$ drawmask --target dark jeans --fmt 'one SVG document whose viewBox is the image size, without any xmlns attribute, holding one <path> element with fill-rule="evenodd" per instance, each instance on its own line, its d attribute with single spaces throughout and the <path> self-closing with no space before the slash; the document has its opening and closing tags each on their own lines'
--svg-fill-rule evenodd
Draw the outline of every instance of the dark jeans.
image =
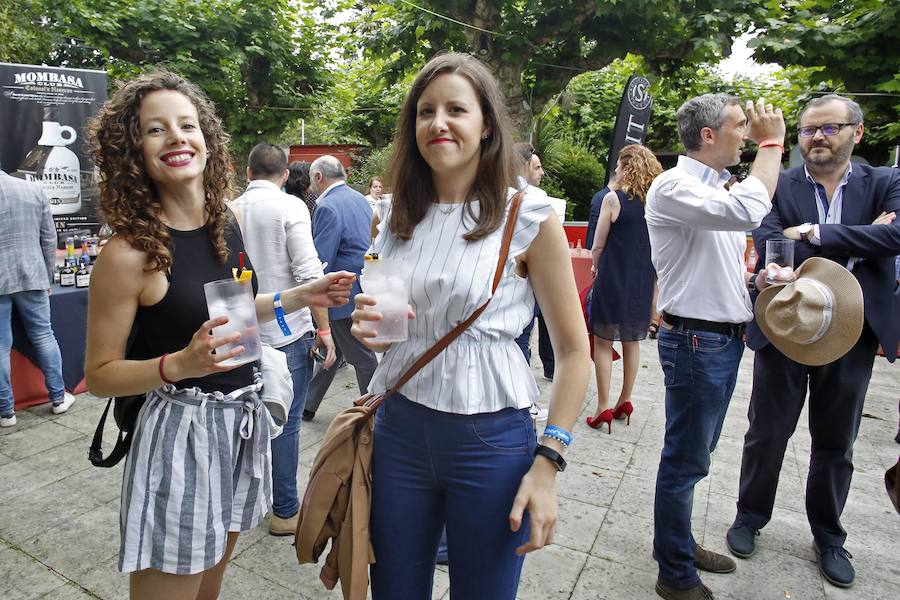
<svg viewBox="0 0 900 600">
<path fill-rule="evenodd" d="M 319 365 L 316 369 L 309 386 L 305 409 L 314 413 L 317 411 L 335 376 L 341 357 L 345 357 L 347 362 L 354 367 L 360 394 L 365 394 L 378 363 L 376 355 L 349 332 L 353 321 L 348 318 L 332 321 L 330 325 L 335 346 L 337 359 L 333 366 L 327 369 Z"/>
<path fill-rule="evenodd" d="M 458 415 L 434 411 L 396 395 L 388 399 L 377 413 L 373 461 L 373 489 L 371 527 L 376 563 L 371 566 L 373 600 L 426 600 L 431 598 L 435 560 L 442 528 L 446 526 L 451 576 L 451 596 L 456 600 L 515 600 L 524 557 L 515 555 L 515 548 L 525 542 L 529 535 L 526 523 L 515 533 L 510 530 L 508 517 L 521 480 L 533 463 L 536 434 L 528 410 L 503 409 L 497 412 L 472 415 Z"/>
<path fill-rule="evenodd" d="M 314 342 L 314 333 L 310 333 L 279 349 L 286 354 L 287 364 L 292 376 L 294 395 L 288 417 L 281 434 L 271 441 L 273 486 L 273 511 L 275 515 L 285 519 L 292 516 L 299 510 L 299 502 L 297 486 L 297 477 L 301 416 L 306 400 L 308 384 L 312 375 L 313 359 L 309 354 Z"/>
<path fill-rule="evenodd" d="M 865 326 L 860 339 L 846 355 L 832 363 L 817 367 L 804 366 L 789 359 L 771 344 L 755 352 L 753 386 L 748 416 L 750 424 L 744 443 L 737 515 L 748 525 L 761 530 L 771 518 L 780 472 L 787 443 L 795 429 L 809 388 L 809 426 L 812 442 L 806 493 L 807 515 L 815 541 L 821 546 L 843 546 L 847 534 L 839 521 L 849 492 L 853 469 L 852 456 L 878 342 L 869 327 Z"/>
<path fill-rule="evenodd" d="M 694 330 L 674 331 L 660 327 L 658 341 L 659 357 L 665 377 L 665 409 L 666 415 L 665 438 L 657 476 L 654 506 L 654 547 L 659 568 L 659 580 L 669 586 L 683 590 L 697 585 L 700 579 L 693 564 L 696 544 L 691 532 L 691 520 L 694 486 L 708 474 L 711 454 L 717 443 L 735 384 L 744 345 L 739 337 Z"/>
</svg>

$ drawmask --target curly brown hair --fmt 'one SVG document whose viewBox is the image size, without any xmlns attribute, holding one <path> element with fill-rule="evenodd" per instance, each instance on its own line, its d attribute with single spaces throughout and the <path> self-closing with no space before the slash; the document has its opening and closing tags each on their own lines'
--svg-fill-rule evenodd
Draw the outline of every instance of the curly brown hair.
<svg viewBox="0 0 900 600">
<path fill-rule="evenodd" d="M 457 74 L 464 77 L 470 82 L 479 101 L 485 123 L 490 131 L 487 138 L 482 141 L 480 159 L 475 180 L 465 201 L 465 210 L 475 222 L 475 227 L 462 236 L 468 241 L 484 238 L 503 225 L 508 189 L 515 185 L 516 167 L 512 137 L 504 97 L 496 80 L 487 67 L 473 56 L 459 53 L 443 53 L 434 57 L 420 70 L 406 98 L 398 119 L 393 151 L 387 175 L 393 193 L 392 206 L 388 224 L 392 233 L 402 240 L 409 240 L 415 227 L 425 216 L 436 196 L 430 167 L 419 152 L 415 137 L 417 104 L 426 87 L 443 74 Z M 475 216 L 470 203 L 476 199 L 480 201 L 480 213 Z"/>
<path fill-rule="evenodd" d="M 647 192 L 652 182 L 663 170 L 661 165 L 652 152 L 644 146 L 632 144 L 624 147 L 621 151 L 618 159 L 622 166 L 619 175 L 619 187 L 628 197 L 637 197 L 644 205 Z"/>
<path fill-rule="evenodd" d="M 171 239 L 160 217 L 162 208 L 155 185 L 148 175 L 143 158 L 139 111 L 143 99 L 153 92 L 165 90 L 177 91 L 189 99 L 198 112 L 199 123 L 207 148 L 207 161 L 204 172 L 205 207 L 210 240 L 220 261 L 224 263 L 229 255 L 223 231 L 230 217 L 225 202 L 233 190 L 230 158 L 228 150 L 229 137 L 215 113 L 213 104 L 199 88 L 175 73 L 163 70 L 144 75 L 120 84 L 117 90 L 88 126 L 91 157 L 99 172 L 100 212 L 105 222 L 134 248 L 147 253 L 147 271 L 167 271 L 173 261 L 168 247 Z"/>
</svg>

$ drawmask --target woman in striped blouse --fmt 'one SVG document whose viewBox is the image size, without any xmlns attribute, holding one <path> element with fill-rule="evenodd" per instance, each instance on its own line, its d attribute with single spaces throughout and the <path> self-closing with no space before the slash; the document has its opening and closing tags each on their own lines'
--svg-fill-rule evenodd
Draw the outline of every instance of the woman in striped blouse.
<svg viewBox="0 0 900 600">
<path fill-rule="evenodd" d="M 380 408 L 376 420 L 373 466 L 372 538 L 377 562 L 371 567 L 373 599 L 430 599 L 435 555 L 442 527 L 447 526 L 452 597 L 514 600 L 525 554 L 552 542 L 557 520 L 556 475 L 586 389 L 590 363 L 566 239 L 562 228 L 546 198 L 523 198 L 502 278 L 486 310 L 468 329 Z M 360 322 L 380 319 L 373 297 L 357 295 L 353 333 L 370 347 L 386 353 L 369 386 L 371 392 L 385 392 L 422 353 L 489 298 L 516 171 L 503 97 L 490 71 L 472 56 L 450 53 L 433 58 L 419 73 L 400 113 L 389 177 L 394 191 L 392 206 L 371 248 L 382 257 L 407 263 L 411 310 L 407 340 L 389 346 L 372 343 L 373 332 L 360 328 Z M 535 294 L 545 315 L 558 361 L 546 431 L 539 447 L 528 409 L 539 394 L 532 373 L 514 341 L 533 314 Z"/>
</svg>

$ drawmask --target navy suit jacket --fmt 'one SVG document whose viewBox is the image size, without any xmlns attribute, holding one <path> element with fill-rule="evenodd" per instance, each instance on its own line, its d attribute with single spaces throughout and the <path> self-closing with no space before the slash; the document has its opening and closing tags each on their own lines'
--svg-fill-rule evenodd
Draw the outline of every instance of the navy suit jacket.
<svg viewBox="0 0 900 600">
<path fill-rule="evenodd" d="M 329 309 L 329 320 L 348 319 L 354 308 L 354 296 L 360 292 L 359 278 L 364 262 L 364 256 L 371 243 L 372 210 L 365 197 L 345 184 L 341 184 L 330 190 L 319 202 L 313 216 L 312 227 L 314 242 L 320 259 L 327 264 L 324 269 L 325 274 L 342 270 L 351 271 L 357 275 L 357 280 L 353 285 L 349 303 L 341 307 Z"/>
<path fill-rule="evenodd" d="M 895 256 L 900 254 L 900 169 L 870 166 L 854 163 L 851 175 L 843 191 L 841 224 L 819 224 L 820 246 L 801 241 L 795 242 L 795 268 L 810 257 L 818 256 L 837 261 L 845 267 L 850 256 L 865 259 L 854 263 L 852 272 L 862 287 L 866 321 L 877 337 L 889 361 L 894 362 L 900 339 L 900 293 L 895 274 Z M 806 178 L 804 167 L 800 166 L 783 172 L 779 178 L 771 212 L 753 233 L 754 245 L 760 250 L 757 272 L 764 266 L 765 240 L 782 237 L 783 229 L 808 222 L 819 223 L 814 189 Z M 747 328 L 747 342 L 751 349 L 758 350 L 769 343 L 754 319 Z M 883 211 L 898 213 L 898 218 L 892 225 L 872 225 L 872 221 Z"/>
</svg>

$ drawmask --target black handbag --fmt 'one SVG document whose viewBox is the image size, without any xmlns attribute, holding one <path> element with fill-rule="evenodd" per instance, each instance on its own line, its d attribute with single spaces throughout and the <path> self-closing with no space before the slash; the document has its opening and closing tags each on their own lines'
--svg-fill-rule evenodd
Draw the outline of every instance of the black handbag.
<svg viewBox="0 0 900 600">
<path fill-rule="evenodd" d="M 136 424 L 138 415 L 146 400 L 146 394 L 138 394 L 129 396 L 110 398 L 96 428 L 88 454 L 89 461 L 96 467 L 109 468 L 115 466 L 126 456 L 130 448 L 132 434 Z M 115 446 L 105 459 L 102 455 L 102 438 L 105 425 L 110 406 L 113 406 L 113 416 L 119 430 Z M 136 359 L 140 358 L 134 346 L 138 328 L 135 322 L 127 340 L 125 356 L 129 359 Z"/>
</svg>

